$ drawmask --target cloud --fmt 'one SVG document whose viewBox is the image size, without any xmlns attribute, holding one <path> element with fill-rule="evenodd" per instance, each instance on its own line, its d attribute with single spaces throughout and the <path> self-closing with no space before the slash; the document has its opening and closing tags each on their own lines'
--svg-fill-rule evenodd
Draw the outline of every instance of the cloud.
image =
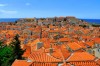
<svg viewBox="0 0 100 66">
<path fill-rule="evenodd" d="M 17 12 L 18 11 L 10 10 L 0 10 L 0 13 L 7 14 L 16 14 Z"/>
<path fill-rule="evenodd" d="M 7 6 L 7 4 L 0 4 L 0 7 Z"/>
<path fill-rule="evenodd" d="M 29 3 L 24 4 L 27 6 L 32 5 Z"/>
</svg>

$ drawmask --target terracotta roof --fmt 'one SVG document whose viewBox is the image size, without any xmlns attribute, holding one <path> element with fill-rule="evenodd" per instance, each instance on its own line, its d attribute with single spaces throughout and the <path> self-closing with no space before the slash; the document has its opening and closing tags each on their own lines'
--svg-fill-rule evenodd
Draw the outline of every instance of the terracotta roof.
<svg viewBox="0 0 100 66">
<path fill-rule="evenodd" d="M 37 43 L 42 41 L 39 40 L 41 39 L 38 39 L 34 40 L 31 44 L 31 52 L 35 51 L 36 49 L 37 51 Z M 41 48 L 42 48 L 42 47 L 41 46 Z"/>
<path fill-rule="evenodd" d="M 86 48 L 86 46 L 84 42 L 78 42 L 78 43 L 82 48 Z"/>
<path fill-rule="evenodd" d="M 50 48 L 50 41 L 48 41 L 50 40 L 46 41 L 45 40 L 44 45 L 45 50 L 46 48 Z"/>
<path fill-rule="evenodd" d="M 81 61 L 79 62 L 75 61 L 77 62 L 70 62 L 70 64 L 77 66 L 99 66 L 96 62 L 92 61 L 83 61 L 85 62 Z"/>
<path fill-rule="evenodd" d="M 96 58 L 90 54 L 86 52 L 75 52 L 71 54 L 71 56 L 66 60 L 69 61 L 85 61 L 94 60 Z"/>
<path fill-rule="evenodd" d="M 56 58 L 61 59 L 66 59 L 70 54 L 71 53 L 67 50 L 65 45 L 63 43 L 60 47 L 60 45 L 53 45 L 52 43 L 53 53 L 51 55 Z M 47 52 L 49 52 L 47 48 L 46 51 Z M 63 45 L 65 46 L 62 46 Z"/>
<path fill-rule="evenodd" d="M 38 39 L 34 40 L 31 44 L 33 47 L 33 45 L 38 43 L 39 41 L 40 43 L 40 39 Z"/>
<path fill-rule="evenodd" d="M 49 30 L 49 34 L 50 33 L 61 32 L 59 30 Z"/>
<path fill-rule="evenodd" d="M 39 52 L 33 52 L 29 57 L 29 59 L 33 61 L 34 62 L 61 62 L 61 60 L 55 58 L 48 53 L 47 55 L 47 53 Z"/>
<path fill-rule="evenodd" d="M 77 50 L 82 48 L 78 43 L 74 42 L 66 44 L 73 50 Z"/>
<path fill-rule="evenodd" d="M 70 41 L 70 39 L 68 38 L 60 38 L 59 41 L 63 42 Z"/>
<path fill-rule="evenodd" d="M 57 41 L 58 40 L 50 39 L 51 44 L 52 43 L 56 43 Z"/>
<path fill-rule="evenodd" d="M 27 57 L 28 58 L 31 52 L 31 47 L 30 46 L 26 46 L 24 47 L 26 50 L 22 56 L 25 57 Z"/>
<path fill-rule="evenodd" d="M 96 60 L 98 61 L 94 61 L 100 65 L 100 59 Z"/>
<path fill-rule="evenodd" d="M 65 49 L 68 50 L 66 49 L 67 45 L 66 43 L 65 43 L 63 44 L 61 44 L 60 47 L 61 49 Z"/>
<path fill-rule="evenodd" d="M 44 63 L 34 62 L 30 65 L 33 66 L 57 66 L 59 64 L 57 63 Z"/>
<path fill-rule="evenodd" d="M 71 64 L 67 64 L 65 61 L 61 66 L 71 66 Z"/>
<path fill-rule="evenodd" d="M 66 58 L 68 58 L 68 57 L 70 54 L 66 52 L 67 51 L 63 52 L 62 54 L 61 49 L 57 49 L 51 54 L 54 57 L 58 59 L 61 59 L 62 60 L 64 59 L 64 57 Z M 64 54 L 66 54 L 65 56 Z M 64 53 L 64 54 L 63 53 Z M 64 56 L 63 55 L 64 55 Z"/>
<path fill-rule="evenodd" d="M 31 62 L 27 62 L 26 60 L 15 60 L 12 65 L 13 66 L 30 66 Z"/>
<path fill-rule="evenodd" d="M 61 53 L 62 53 L 64 59 L 66 59 L 72 54 L 66 49 L 61 49 Z"/>
<path fill-rule="evenodd" d="M 85 42 L 85 44 L 89 45 L 91 48 L 94 44 L 94 42 L 92 41 L 88 41 L 90 42 Z"/>
<path fill-rule="evenodd" d="M 100 38 L 95 38 L 93 39 L 96 43 L 100 43 Z"/>
</svg>

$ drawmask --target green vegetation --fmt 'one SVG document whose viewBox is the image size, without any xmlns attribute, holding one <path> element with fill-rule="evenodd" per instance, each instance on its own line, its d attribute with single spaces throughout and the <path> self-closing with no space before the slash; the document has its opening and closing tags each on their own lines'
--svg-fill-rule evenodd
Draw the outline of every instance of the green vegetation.
<svg viewBox="0 0 100 66">
<path fill-rule="evenodd" d="M 2 43 L 4 42 L 0 41 L 0 50 L 2 47 Z"/>
<path fill-rule="evenodd" d="M 84 25 L 78 25 L 81 27 L 86 28 L 88 26 L 86 25 L 82 24 Z"/>
<path fill-rule="evenodd" d="M 78 26 L 85 28 L 90 26 L 88 25 L 91 25 L 93 27 L 100 27 L 100 24 L 93 24 L 86 25 L 82 24 L 84 25 L 80 25 Z"/>
<path fill-rule="evenodd" d="M 93 27 L 100 27 L 100 24 L 92 24 Z"/>
<path fill-rule="evenodd" d="M 18 35 L 16 35 L 13 40 L 10 44 L 9 46 L 3 46 L 3 42 L 0 41 L 0 66 L 11 66 L 11 65 L 14 61 L 16 59 L 22 59 L 22 55 L 24 51 L 20 48 L 20 42 L 18 38 Z"/>
<path fill-rule="evenodd" d="M 22 55 L 24 51 L 22 50 L 20 46 L 20 42 L 18 38 L 19 37 L 18 33 L 14 38 L 14 42 L 12 42 L 12 45 L 14 48 L 14 54 L 17 59 L 22 59 Z M 13 45 L 14 43 L 14 46 Z"/>
<path fill-rule="evenodd" d="M 0 66 L 10 66 L 11 64 L 10 60 L 11 62 L 13 60 L 14 62 L 14 59 L 12 59 L 13 52 L 12 54 L 13 50 L 14 49 L 10 47 L 10 46 L 7 46 L 3 47 L 0 51 Z"/>
</svg>

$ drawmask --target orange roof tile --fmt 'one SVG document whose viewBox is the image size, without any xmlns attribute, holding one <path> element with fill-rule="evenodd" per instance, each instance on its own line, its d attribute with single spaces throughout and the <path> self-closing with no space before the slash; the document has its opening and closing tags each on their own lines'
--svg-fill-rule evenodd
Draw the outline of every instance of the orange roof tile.
<svg viewBox="0 0 100 66">
<path fill-rule="evenodd" d="M 74 42 L 66 44 L 73 50 L 77 50 L 82 48 L 78 43 Z"/>
<path fill-rule="evenodd" d="M 94 60 L 96 58 L 90 54 L 86 52 L 75 52 L 71 54 L 71 56 L 66 60 L 69 61 L 85 61 Z"/>
<path fill-rule="evenodd" d="M 63 42 L 70 41 L 70 39 L 68 38 L 60 38 L 59 41 Z"/>
<path fill-rule="evenodd" d="M 81 61 L 80 62 L 74 61 L 76 62 L 70 62 L 70 64 L 77 66 L 99 66 L 99 64 L 95 63 L 97 62 L 91 61 L 83 61 L 85 62 Z"/>
<path fill-rule="evenodd" d="M 49 30 L 49 34 L 50 33 L 61 32 L 59 30 Z"/>
<path fill-rule="evenodd" d="M 94 61 L 100 65 L 100 59 L 96 60 L 98 61 Z"/>
<path fill-rule="evenodd" d="M 34 62 L 30 65 L 33 66 L 57 66 L 59 64 L 57 63 L 44 63 Z"/>
<path fill-rule="evenodd" d="M 45 40 L 44 45 L 45 50 L 46 48 L 50 48 L 50 41 L 46 41 Z"/>
<path fill-rule="evenodd" d="M 63 60 L 68 58 L 70 56 L 70 52 L 66 49 L 63 48 L 59 49 L 54 49 L 54 51 L 51 55 L 56 58 Z"/>
<path fill-rule="evenodd" d="M 96 43 L 100 43 L 100 38 L 95 38 L 93 39 Z"/>
<path fill-rule="evenodd" d="M 65 61 L 61 66 L 71 66 L 71 65 L 66 63 Z"/>
<path fill-rule="evenodd" d="M 72 54 L 66 49 L 61 49 L 61 53 L 62 53 L 64 59 L 66 59 Z"/>
<path fill-rule="evenodd" d="M 88 41 L 90 42 L 86 42 L 84 43 L 92 47 L 94 45 L 94 41 Z"/>
<path fill-rule="evenodd" d="M 53 39 L 50 39 L 50 43 L 56 43 L 57 41 Z"/>
<path fill-rule="evenodd" d="M 34 40 L 31 44 L 31 46 L 33 46 L 39 42 L 40 42 L 40 39 L 38 39 Z"/>
<path fill-rule="evenodd" d="M 84 42 L 78 42 L 78 43 L 82 48 L 86 48 L 86 46 Z"/>
<path fill-rule="evenodd" d="M 51 55 L 56 58 L 59 59 L 63 60 L 63 57 L 61 51 L 60 53 L 61 50 L 60 49 L 56 49 L 55 52 L 54 51 Z"/>
<path fill-rule="evenodd" d="M 32 63 L 31 62 L 27 62 L 26 60 L 15 60 L 12 65 L 13 66 L 28 66 Z"/>
<path fill-rule="evenodd" d="M 31 47 L 30 46 L 26 46 L 24 47 L 26 50 L 22 56 L 25 57 L 27 57 L 28 58 L 31 52 Z"/>
<path fill-rule="evenodd" d="M 29 60 L 30 59 L 35 62 L 61 62 L 61 60 L 57 59 L 50 55 L 46 53 L 40 52 L 34 52 L 29 56 Z"/>
</svg>

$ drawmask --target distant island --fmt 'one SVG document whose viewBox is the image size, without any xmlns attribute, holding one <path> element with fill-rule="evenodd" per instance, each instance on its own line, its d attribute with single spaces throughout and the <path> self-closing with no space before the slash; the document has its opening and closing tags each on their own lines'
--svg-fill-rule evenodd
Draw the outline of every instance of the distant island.
<svg viewBox="0 0 100 66">
<path fill-rule="evenodd" d="M 83 20 L 89 23 L 96 24 L 100 24 L 100 19 L 86 19 L 82 18 L 84 19 L 80 18 L 76 18 L 82 20 Z M 0 18 L 0 22 L 14 22 L 22 18 Z"/>
</svg>

